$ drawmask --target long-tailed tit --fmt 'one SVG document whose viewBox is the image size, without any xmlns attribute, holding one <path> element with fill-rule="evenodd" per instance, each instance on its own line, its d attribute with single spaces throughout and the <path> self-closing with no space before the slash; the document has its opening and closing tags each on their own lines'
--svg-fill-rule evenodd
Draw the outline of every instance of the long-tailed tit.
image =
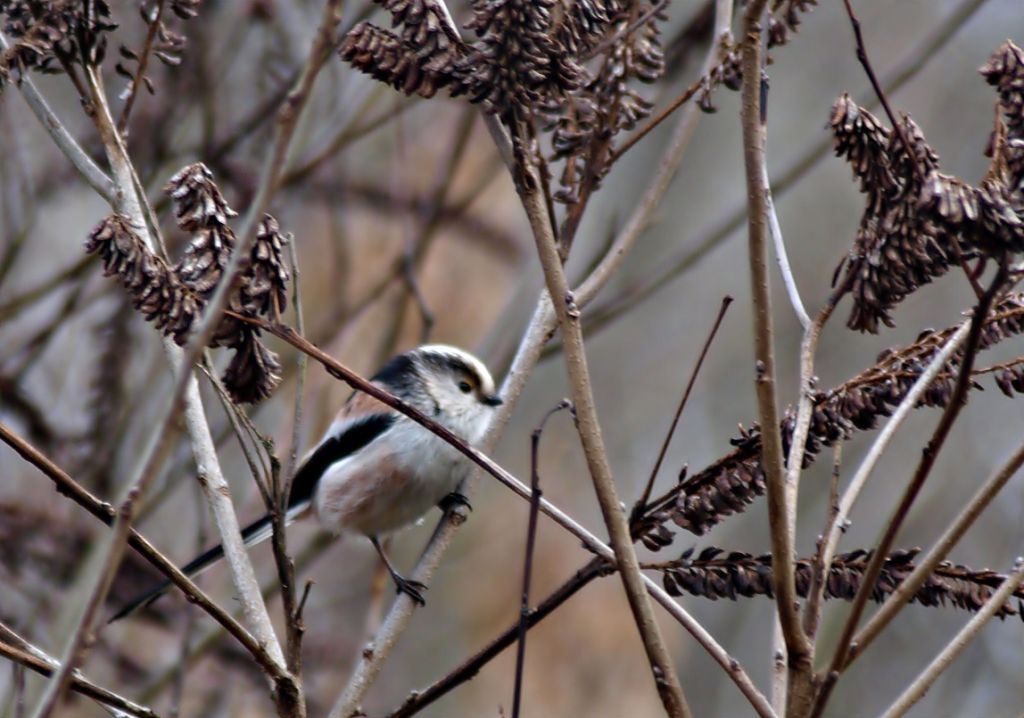
<svg viewBox="0 0 1024 718">
<path fill-rule="evenodd" d="M 473 467 L 468 460 L 449 444 L 409 418 L 365 394 L 356 392 L 347 400 L 318 444 L 305 456 L 293 478 L 286 517 L 286 524 L 313 512 L 323 527 L 336 534 L 355 532 L 367 536 L 380 555 L 398 589 L 423 605 L 423 584 L 403 577 L 396 571 L 379 543 L 379 537 L 409 524 L 449 497 L 466 501 L 454 492 Z M 494 408 L 502 403 L 487 367 L 471 354 L 449 345 L 424 345 L 393 358 L 370 380 L 474 445 L 482 439 Z M 243 528 L 241 535 L 247 547 L 258 543 L 272 535 L 269 515 Z M 181 570 L 193 577 L 225 555 L 220 544 L 194 559 Z M 168 581 L 130 603 L 110 620 L 116 620 L 155 600 L 172 585 Z"/>
</svg>

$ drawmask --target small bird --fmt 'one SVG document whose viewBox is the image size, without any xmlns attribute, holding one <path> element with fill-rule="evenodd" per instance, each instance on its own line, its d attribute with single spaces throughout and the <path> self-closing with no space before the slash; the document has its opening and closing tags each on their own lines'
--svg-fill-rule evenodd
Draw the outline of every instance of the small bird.
<svg viewBox="0 0 1024 718">
<path fill-rule="evenodd" d="M 472 464 L 452 446 L 411 419 L 363 393 L 355 392 L 349 397 L 318 444 L 303 459 L 294 476 L 288 501 L 286 524 L 314 512 L 322 527 L 335 534 L 356 533 L 368 537 L 383 561 L 398 589 L 423 606 L 423 584 L 399 575 L 380 544 L 380 537 L 414 522 L 433 506 L 452 502 L 467 503 L 455 490 L 472 470 Z M 409 404 L 473 445 L 481 442 L 495 407 L 502 403 L 487 367 L 472 354 L 449 345 L 427 344 L 393 357 L 370 381 Z M 271 537 L 271 519 L 268 515 L 245 527 L 240 534 L 248 547 Z M 181 569 L 193 577 L 223 557 L 223 548 L 220 544 L 203 553 Z M 109 620 L 113 622 L 152 602 L 169 589 L 172 582 L 167 581 L 127 605 Z"/>
</svg>

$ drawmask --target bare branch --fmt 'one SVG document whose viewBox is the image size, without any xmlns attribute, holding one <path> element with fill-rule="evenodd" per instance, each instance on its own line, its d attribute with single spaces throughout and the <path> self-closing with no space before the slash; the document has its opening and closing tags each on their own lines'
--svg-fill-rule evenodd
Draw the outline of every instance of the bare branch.
<svg viewBox="0 0 1024 718">
<path fill-rule="evenodd" d="M 928 666 L 906 689 L 887 711 L 883 714 L 883 718 L 897 718 L 905 714 L 924 695 L 934 682 L 956 657 L 960 655 L 970 642 L 1001 608 L 1005 602 L 1024 581 L 1024 561 L 1018 557 L 1013 574 L 1007 577 L 1000 589 L 991 596 L 984 606 L 944 648 L 941 652 Z"/>
</svg>

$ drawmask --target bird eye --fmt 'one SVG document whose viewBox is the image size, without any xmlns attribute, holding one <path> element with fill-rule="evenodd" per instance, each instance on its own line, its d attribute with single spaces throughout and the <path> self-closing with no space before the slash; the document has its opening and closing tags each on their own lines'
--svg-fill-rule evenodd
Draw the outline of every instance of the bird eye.
<svg viewBox="0 0 1024 718">
<path fill-rule="evenodd" d="M 458 383 L 458 386 L 461 391 L 466 394 L 470 393 L 472 391 L 472 387 L 470 383 L 463 380 Z"/>
</svg>

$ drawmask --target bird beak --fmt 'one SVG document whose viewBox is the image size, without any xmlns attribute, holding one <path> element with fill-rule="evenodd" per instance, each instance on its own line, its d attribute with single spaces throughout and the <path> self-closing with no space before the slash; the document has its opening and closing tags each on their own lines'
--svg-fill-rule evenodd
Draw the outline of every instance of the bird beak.
<svg viewBox="0 0 1024 718">
<path fill-rule="evenodd" d="M 488 406 L 494 407 L 499 406 L 503 404 L 503 400 L 497 395 L 489 395 L 491 396 L 486 396 L 481 399 L 482 403 Z"/>
</svg>

